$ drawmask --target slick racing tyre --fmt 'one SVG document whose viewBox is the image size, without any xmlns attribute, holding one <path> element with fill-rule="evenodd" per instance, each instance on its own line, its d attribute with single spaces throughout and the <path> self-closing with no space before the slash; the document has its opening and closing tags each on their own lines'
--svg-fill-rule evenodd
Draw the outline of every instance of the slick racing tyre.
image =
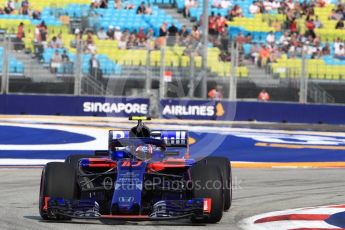
<svg viewBox="0 0 345 230">
<path fill-rule="evenodd" d="M 232 201 L 232 175 L 230 163 L 229 159 L 225 157 L 208 157 L 204 159 L 203 158 L 202 163 L 206 164 L 210 164 L 219 167 L 222 175 L 224 188 L 224 211 L 228 211 L 230 209 Z"/>
<path fill-rule="evenodd" d="M 40 188 L 39 201 L 39 211 L 42 218 L 46 220 L 52 220 L 50 219 L 59 220 L 69 220 L 70 218 L 59 216 L 53 217 L 55 218 L 50 217 L 47 211 L 44 206 L 46 205 L 46 198 L 53 197 L 57 198 L 72 199 L 76 199 L 77 195 L 77 186 L 75 172 L 74 168 L 68 164 L 61 162 L 49 162 L 44 168 L 42 172 Z"/>
<path fill-rule="evenodd" d="M 209 164 L 206 165 L 202 164 L 195 164 L 191 169 L 191 179 L 193 183 L 193 187 L 192 194 L 193 198 L 211 198 L 211 210 L 209 216 L 203 217 L 205 218 L 200 219 L 193 217 L 192 220 L 193 222 L 202 223 L 216 223 L 220 221 L 222 217 L 223 213 L 224 206 L 223 183 L 222 176 L 219 167 Z"/>
</svg>

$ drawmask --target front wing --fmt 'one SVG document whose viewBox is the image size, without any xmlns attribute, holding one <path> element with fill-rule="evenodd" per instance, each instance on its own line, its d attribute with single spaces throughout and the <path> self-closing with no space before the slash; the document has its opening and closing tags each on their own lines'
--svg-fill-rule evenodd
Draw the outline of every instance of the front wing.
<svg viewBox="0 0 345 230">
<path fill-rule="evenodd" d="M 211 199 L 207 198 L 198 198 L 190 200 L 170 200 L 160 201 L 154 204 L 153 211 L 150 215 L 135 215 L 127 214 L 105 215 L 101 215 L 98 203 L 94 200 L 70 200 L 59 198 L 48 198 L 45 207 L 48 216 L 52 219 L 58 219 L 62 217 L 68 217 L 78 219 L 107 219 L 141 221 L 149 221 L 170 220 L 194 217 L 197 218 L 202 218 L 210 214 L 211 210 Z"/>
</svg>

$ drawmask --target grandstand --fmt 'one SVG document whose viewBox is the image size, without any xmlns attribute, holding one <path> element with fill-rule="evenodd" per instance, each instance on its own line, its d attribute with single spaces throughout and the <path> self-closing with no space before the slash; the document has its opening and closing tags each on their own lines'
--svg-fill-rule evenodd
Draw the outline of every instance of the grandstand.
<svg viewBox="0 0 345 230">
<path fill-rule="evenodd" d="M 144 1 L 145 12 L 137 13 L 142 0 L 117 1 L 113 0 L 101 1 L 79 0 L 62 1 L 42 0 L 30 0 L 13 6 L 10 10 L 7 1 L 1 5 L 0 28 L 3 32 L 3 46 L 0 51 L 3 57 L 8 55 L 8 68 L 3 67 L 7 62 L 0 62 L 0 71 L 13 78 L 11 90 L 17 92 L 26 91 L 29 87 L 22 87 L 22 84 L 50 82 L 57 85 L 47 87 L 46 94 L 51 88 L 61 89 L 61 93 L 72 93 L 74 78 L 78 76 L 82 77 L 87 88 L 94 88 L 93 92 L 116 94 L 116 89 L 105 89 L 109 81 L 128 79 L 125 87 L 135 90 L 144 85 L 145 75 L 150 74 L 155 88 L 166 70 L 171 71 L 175 78 L 188 83 L 191 73 L 196 78 L 202 72 L 201 29 L 193 26 L 202 24 L 201 16 L 204 2 L 191 0 L 187 16 L 185 9 L 188 1 L 178 0 L 168 0 Z M 316 2 L 280 1 L 268 1 L 258 2 L 251 0 L 214 0 L 209 2 L 208 9 L 210 16 L 209 30 L 210 34 L 207 61 L 208 88 L 221 84 L 225 92 L 229 90 L 228 82 L 231 75 L 238 77 L 238 97 L 255 98 L 258 91 L 262 88 L 270 88 L 272 92 L 276 92 L 276 100 L 298 100 L 297 90 L 299 79 L 305 74 L 311 84 L 309 98 L 310 102 L 345 102 L 336 86 L 341 87 L 345 82 L 345 55 L 344 46 L 345 30 L 341 25 L 345 15 L 345 5 L 332 0 L 328 3 L 321 0 Z M 177 32 L 181 30 L 187 20 L 187 32 L 176 33 L 172 29 L 168 36 L 163 35 L 161 29 L 170 31 L 173 24 Z M 185 20 L 168 13 L 171 8 L 187 18 Z M 18 26 L 23 23 L 23 35 L 19 35 Z M 182 94 L 168 92 L 167 96 L 177 97 Z M 196 87 L 195 96 L 200 96 L 200 87 Z M 66 58 L 55 57 L 56 49 L 59 56 L 65 54 Z M 188 91 L 188 84 L 183 84 L 184 92 Z M 312 95 L 326 95 L 327 99 Z M 97 61 L 91 61 L 94 53 Z M 29 92 L 35 92 L 34 85 Z M 164 53 L 160 50 L 165 46 Z M 91 93 L 86 90 L 85 94 Z"/>
</svg>

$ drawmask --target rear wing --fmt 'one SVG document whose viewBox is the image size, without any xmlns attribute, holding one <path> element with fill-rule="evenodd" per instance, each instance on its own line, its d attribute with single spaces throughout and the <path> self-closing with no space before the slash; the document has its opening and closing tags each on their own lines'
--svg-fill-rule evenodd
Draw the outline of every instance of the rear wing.
<svg viewBox="0 0 345 230">
<path fill-rule="evenodd" d="M 184 130 L 152 130 L 151 133 L 150 137 L 155 139 L 164 140 L 165 143 L 167 147 L 177 147 L 188 148 L 188 139 L 189 135 L 188 131 Z M 126 131 L 120 130 L 110 130 L 109 133 L 109 143 L 114 140 L 122 138 L 129 138 L 129 130 L 124 130 Z"/>
</svg>

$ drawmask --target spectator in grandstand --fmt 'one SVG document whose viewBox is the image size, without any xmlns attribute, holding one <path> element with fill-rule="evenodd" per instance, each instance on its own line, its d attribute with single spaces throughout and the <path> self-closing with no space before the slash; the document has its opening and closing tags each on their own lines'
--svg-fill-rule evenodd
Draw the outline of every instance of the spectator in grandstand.
<svg viewBox="0 0 345 230">
<path fill-rule="evenodd" d="M 252 43 L 253 38 L 251 33 L 247 33 L 245 36 L 245 43 L 250 44 Z"/>
<path fill-rule="evenodd" d="M 260 12 L 260 7 L 259 7 L 257 2 L 255 1 L 253 1 L 249 8 L 249 12 L 252 14 L 259 14 Z"/>
<path fill-rule="evenodd" d="M 40 20 L 41 19 L 41 15 L 40 11 L 36 10 L 35 9 L 32 13 L 32 19 L 36 20 Z"/>
<path fill-rule="evenodd" d="M 14 10 L 18 13 L 20 13 L 21 5 L 21 3 L 19 3 L 19 0 L 14 0 Z"/>
<path fill-rule="evenodd" d="M 92 3 L 90 4 L 94 6 L 94 8 L 107 8 L 108 6 L 108 0 L 93 0 L 90 2 Z"/>
<path fill-rule="evenodd" d="M 267 13 L 271 13 L 272 11 L 272 2 L 269 0 L 265 0 L 263 3 L 264 8 L 264 12 Z"/>
<path fill-rule="evenodd" d="M 93 32 L 88 30 L 87 35 L 85 42 L 86 45 L 84 51 L 88 53 L 95 53 L 96 51 L 96 47 L 93 37 Z"/>
<path fill-rule="evenodd" d="M 310 36 L 314 39 L 316 36 L 315 31 L 314 33 L 315 26 L 314 21 L 312 18 L 306 21 L 306 23 L 307 33 L 306 31 L 306 36 Z"/>
<path fill-rule="evenodd" d="M 194 25 L 192 29 L 191 35 L 191 39 L 196 42 L 199 42 L 201 38 L 201 36 L 199 28 L 197 25 Z"/>
<path fill-rule="evenodd" d="M 264 102 L 266 102 L 270 100 L 270 96 L 268 92 L 264 89 L 259 93 L 258 98 L 258 100 Z"/>
<path fill-rule="evenodd" d="M 108 38 L 107 34 L 104 30 L 104 27 L 101 27 L 99 31 L 97 32 L 97 36 L 99 40 L 107 40 Z"/>
<path fill-rule="evenodd" d="M 66 62 L 69 61 L 69 57 L 66 50 L 63 50 L 63 52 L 61 56 L 62 62 Z"/>
<path fill-rule="evenodd" d="M 218 34 L 222 34 L 225 30 L 227 26 L 226 21 L 226 19 L 219 13 L 218 12 L 216 19 L 216 29 Z"/>
<path fill-rule="evenodd" d="M 22 22 L 21 21 L 18 27 L 16 38 L 15 42 L 14 47 L 16 51 L 24 49 L 23 39 L 25 36 L 24 27 L 24 23 Z"/>
<path fill-rule="evenodd" d="M 168 27 L 168 32 L 169 36 L 176 37 L 178 32 L 178 28 L 176 27 L 174 23 L 173 22 L 169 28 Z"/>
<path fill-rule="evenodd" d="M 173 22 L 170 27 L 168 29 L 168 37 L 167 44 L 170 45 L 177 44 L 178 42 L 177 33 L 178 35 L 178 29 Z"/>
<path fill-rule="evenodd" d="M 117 9 L 121 9 L 122 8 L 122 4 L 121 0 L 115 0 L 115 3 L 114 8 Z"/>
<path fill-rule="evenodd" d="M 73 73 L 73 62 L 70 61 L 70 57 L 68 55 L 66 50 L 64 50 L 62 56 L 61 54 L 62 63 L 63 73 L 71 73 L 69 74 Z"/>
<path fill-rule="evenodd" d="M 273 31 L 270 31 L 266 38 L 266 42 L 271 46 L 273 47 L 276 41 L 275 35 L 274 35 Z"/>
<path fill-rule="evenodd" d="M 227 0 L 221 0 L 220 3 L 220 7 L 219 8 L 223 9 L 227 9 L 232 5 L 231 1 Z"/>
<path fill-rule="evenodd" d="M 108 0 L 101 0 L 99 7 L 99 8 L 103 8 L 104 9 L 108 8 Z"/>
<path fill-rule="evenodd" d="M 58 68 L 61 66 L 62 60 L 61 55 L 60 55 L 58 50 L 55 50 L 55 51 L 51 58 L 51 63 L 50 67 L 51 73 L 56 73 Z"/>
<path fill-rule="evenodd" d="M 147 41 L 146 35 L 144 30 L 145 29 L 141 27 L 139 30 L 139 31 L 136 35 L 137 45 L 140 47 L 145 47 L 146 45 L 146 39 Z"/>
<path fill-rule="evenodd" d="M 146 16 L 147 15 L 151 15 L 152 14 L 152 10 L 151 5 L 152 4 L 148 3 L 146 8 L 145 11 Z"/>
<path fill-rule="evenodd" d="M 106 34 L 108 38 L 108 39 L 113 40 L 115 39 L 114 35 L 115 31 L 114 33 L 114 27 L 111 25 L 110 25 Z"/>
<path fill-rule="evenodd" d="M 256 43 L 253 43 L 253 45 L 250 50 L 250 60 L 251 60 L 253 64 L 257 64 L 258 60 L 258 55 L 259 57 L 260 50 Z"/>
<path fill-rule="evenodd" d="M 279 44 L 285 46 L 287 46 L 288 45 L 290 40 L 290 36 L 288 31 L 285 31 L 281 37 L 280 37 L 278 45 Z"/>
<path fill-rule="evenodd" d="M 336 59 L 345 60 L 345 49 L 343 44 L 342 43 L 339 47 L 339 49 L 335 52 L 335 56 L 334 56 Z"/>
<path fill-rule="evenodd" d="M 339 52 L 340 45 L 344 44 L 343 43 L 340 38 L 341 37 L 337 37 L 333 45 L 334 49 L 334 52 L 337 53 Z"/>
<path fill-rule="evenodd" d="M 218 0 L 212 0 L 211 7 L 214 8 L 220 8 L 220 2 L 222 1 Z"/>
<path fill-rule="evenodd" d="M 273 47 L 272 48 L 270 54 L 270 58 L 269 58 L 271 62 L 275 62 L 273 63 L 277 62 L 278 59 L 281 58 L 282 54 L 282 51 L 280 47 L 276 46 L 275 46 Z"/>
<path fill-rule="evenodd" d="M 58 43 L 57 42 L 57 38 L 58 37 L 54 36 L 53 37 L 49 43 L 48 46 L 50 48 L 54 48 L 55 49 L 60 48 Z"/>
<path fill-rule="evenodd" d="M 208 27 L 208 31 L 211 36 L 213 36 L 217 34 L 216 29 L 216 22 L 217 18 L 214 13 L 213 11 L 212 11 L 209 17 L 208 24 L 209 22 Z"/>
<path fill-rule="evenodd" d="M 240 17 L 244 16 L 242 14 L 242 10 L 239 5 L 236 4 L 228 13 L 228 19 L 230 20 L 234 20 L 232 19 L 236 17 Z"/>
<path fill-rule="evenodd" d="M 282 30 L 282 26 L 280 22 L 279 22 L 277 18 L 275 21 L 273 21 L 271 26 L 273 27 L 275 32 L 280 32 Z"/>
<path fill-rule="evenodd" d="M 259 54 L 258 63 L 257 63 L 259 67 L 261 67 L 268 63 L 270 63 L 270 51 L 269 47 L 268 47 L 263 44 L 261 44 L 260 52 Z"/>
<path fill-rule="evenodd" d="M 77 48 L 78 43 L 82 42 L 81 35 L 80 33 L 76 33 L 74 39 L 70 41 L 70 47 L 75 48 Z"/>
<path fill-rule="evenodd" d="M 333 8 L 329 17 L 330 20 L 336 20 L 338 21 L 342 19 L 343 17 L 343 13 L 342 15 L 341 11 L 337 11 L 334 9 Z"/>
<path fill-rule="evenodd" d="M 44 21 L 43 21 L 38 25 L 36 26 L 35 31 L 35 41 L 40 44 L 42 44 L 45 48 L 47 45 L 48 30 L 47 27 Z"/>
<path fill-rule="evenodd" d="M 277 0 L 273 0 L 272 3 L 272 9 L 275 13 L 276 12 L 281 8 L 281 5 L 279 1 Z"/>
<path fill-rule="evenodd" d="M 14 0 L 9 0 L 6 4 L 4 8 L 5 13 L 7 14 L 11 14 L 14 10 L 15 9 L 15 5 L 13 1 Z"/>
<path fill-rule="evenodd" d="M 187 29 L 186 25 L 183 25 L 181 29 L 178 33 L 178 41 L 179 45 L 182 45 L 183 46 L 187 44 L 188 43 L 189 33 Z"/>
<path fill-rule="evenodd" d="M 137 42 L 137 35 L 135 30 L 131 32 L 128 38 L 127 47 L 127 49 L 132 49 L 138 45 Z"/>
<path fill-rule="evenodd" d="M 29 15 L 29 9 L 30 5 L 28 0 L 23 0 L 21 5 L 21 9 L 20 11 L 22 12 L 19 12 L 23 15 Z"/>
<path fill-rule="evenodd" d="M 229 43 L 230 42 L 229 35 L 227 31 L 225 31 L 221 33 L 220 38 L 218 43 L 217 39 L 214 43 L 214 46 L 218 46 L 220 50 L 228 51 Z"/>
<path fill-rule="evenodd" d="M 184 17 L 189 17 L 190 15 L 189 11 L 191 7 L 192 8 L 198 7 L 197 6 L 197 2 L 194 0 L 185 0 L 184 3 Z"/>
<path fill-rule="evenodd" d="M 129 32 L 126 28 L 122 34 L 120 39 L 118 43 L 119 50 L 120 49 L 125 49 L 127 48 L 127 44 L 129 37 Z"/>
<path fill-rule="evenodd" d="M 208 95 L 209 99 L 214 100 L 221 100 L 223 97 L 222 92 L 222 88 L 221 86 L 217 86 L 212 88 L 211 89 L 208 93 Z"/>
<path fill-rule="evenodd" d="M 166 42 L 166 38 L 168 33 L 167 28 L 167 22 L 164 22 L 161 26 L 159 32 L 159 38 L 157 39 L 157 43 L 158 47 L 160 47 L 165 46 Z"/>
<path fill-rule="evenodd" d="M 89 74 L 90 76 L 95 78 L 99 80 L 102 79 L 102 73 L 100 63 L 96 57 L 97 56 L 93 53 L 89 61 Z"/>
<path fill-rule="evenodd" d="M 322 49 L 322 55 L 330 55 L 331 54 L 330 45 L 328 41 Z"/>
<path fill-rule="evenodd" d="M 114 38 L 115 40 L 120 41 L 120 40 L 122 36 L 121 28 L 118 26 L 115 27 Z"/>
<path fill-rule="evenodd" d="M 146 11 L 145 2 L 141 2 L 141 4 L 137 7 L 136 14 L 145 14 Z"/>
<path fill-rule="evenodd" d="M 293 33 L 298 33 L 298 27 L 297 22 L 295 18 L 293 18 L 290 24 L 289 29 L 290 27 L 290 32 Z"/>
<path fill-rule="evenodd" d="M 295 4 L 294 0 L 289 0 L 286 2 L 288 9 L 293 10 L 295 8 Z"/>
<path fill-rule="evenodd" d="M 316 15 L 315 18 L 314 22 L 315 28 L 322 28 L 323 27 L 322 23 L 319 19 L 318 15 Z"/>
<path fill-rule="evenodd" d="M 126 2 L 126 6 L 125 4 L 124 9 L 129 10 L 134 9 L 135 5 L 130 2 Z"/>
<path fill-rule="evenodd" d="M 237 45 L 238 43 L 241 47 L 245 42 L 246 44 L 246 38 L 244 37 L 242 32 L 239 32 L 239 33 L 236 38 Z"/>
<path fill-rule="evenodd" d="M 343 20 L 339 20 L 336 24 L 335 29 L 344 29 L 344 24 Z"/>
</svg>

